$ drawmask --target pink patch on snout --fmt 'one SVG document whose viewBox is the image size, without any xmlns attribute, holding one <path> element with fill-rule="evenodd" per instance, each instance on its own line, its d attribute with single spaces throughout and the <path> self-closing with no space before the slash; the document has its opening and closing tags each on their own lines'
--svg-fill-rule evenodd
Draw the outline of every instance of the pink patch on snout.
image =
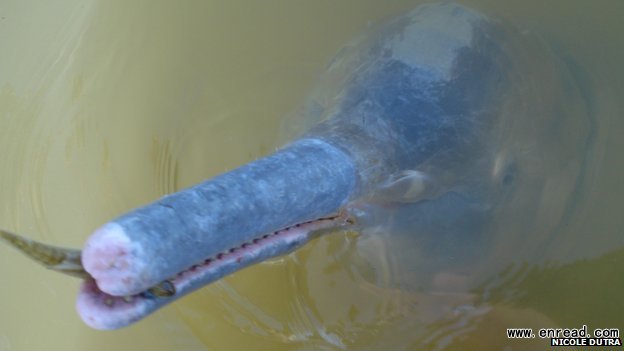
<svg viewBox="0 0 624 351">
<path fill-rule="evenodd" d="M 140 278 L 143 274 L 145 263 L 138 257 L 142 248 L 132 242 L 121 226 L 114 223 L 108 223 L 95 231 L 87 241 L 82 253 L 82 263 L 85 269 L 95 280 L 102 291 L 115 296 L 123 296 L 137 293 L 145 288 Z"/>
</svg>

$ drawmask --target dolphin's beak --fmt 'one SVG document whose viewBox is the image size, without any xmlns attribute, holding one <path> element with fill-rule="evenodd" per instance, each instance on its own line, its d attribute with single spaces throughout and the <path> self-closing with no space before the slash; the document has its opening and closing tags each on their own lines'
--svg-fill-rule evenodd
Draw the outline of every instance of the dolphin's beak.
<svg viewBox="0 0 624 351">
<path fill-rule="evenodd" d="M 99 228 L 87 241 L 82 254 L 83 266 L 92 278 L 83 283 L 77 302 L 78 312 L 87 324 L 98 329 L 115 329 L 131 324 L 166 304 L 207 284 L 252 264 L 293 251 L 308 242 L 317 230 L 348 225 L 352 221 L 341 210 L 356 192 L 356 171 L 349 155 L 336 147 L 317 139 L 302 139 L 269 156 L 185 190 L 165 197 L 154 203 L 130 212 Z"/>
</svg>

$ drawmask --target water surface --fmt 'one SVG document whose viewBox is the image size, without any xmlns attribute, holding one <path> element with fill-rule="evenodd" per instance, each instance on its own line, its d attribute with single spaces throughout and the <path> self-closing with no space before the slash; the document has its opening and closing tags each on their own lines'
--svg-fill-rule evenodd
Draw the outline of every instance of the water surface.
<svg viewBox="0 0 624 351">
<path fill-rule="evenodd" d="M 436 266 L 435 257 L 412 254 L 413 239 L 383 240 L 383 226 L 379 236 L 363 238 L 349 232 L 321 238 L 297 254 L 248 269 L 199 291 L 129 329 L 108 333 L 92 331 L 81 323 L 73 308 L 78 282 L 36 267 L 15 252 L 2 247 L 0 257 L 0 350 L 42 349 L 53 350 L 132 348 L 199 350 L 265 349 L 282 350 L 399 349 L 545 349 L 544 340 L 509 341 L 504 332 L 507 327 L 624 327 L 621 277 L 624 258 L 624 219 L 621 215 L 624 132 L 622 101 L 624 94 L 623 4 L 618 1 L 568 1 L 503 3 L 496 1 L 474 0 L 466 3 L 510 20 L 523 30 L 540 32 L 561 54 L 575 62 L 589 108 L 591 124 L 582 177 L 570 201 L 556 187 L 544 192 L 543 204 L 573 203 L 572 209 L 539 217 L 553 219 L 556 227 L 524 233 L 513 230 L 519 223 L 509 222 L 506 239 L 493 240 L 483 259 L 490 269 L 470 281 L 472 271 L 461 272 Z M 350 39 L 370 23 L 414 7 L 420 1 L 266 2 L 107 2 L 66 0 L 61 2 L 3 1 L 0 9 L 0 226 L 50 243 L 80 247 L 88 233 L 117 214 L 271 152 L 283 140 L 282 121 L 296 113 L 330 58 Z M 396 259 L 409 256 L 421 264 L 409 271 Z M 431 285 L 418 285 L 417 274 L 430 276 Z"/>
</svg>

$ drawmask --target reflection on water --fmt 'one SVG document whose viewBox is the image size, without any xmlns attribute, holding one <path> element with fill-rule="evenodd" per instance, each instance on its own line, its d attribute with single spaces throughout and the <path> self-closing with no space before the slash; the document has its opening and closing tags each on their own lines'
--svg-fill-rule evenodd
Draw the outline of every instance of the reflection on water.
<svg viewBox="0 0 624 351">
<path fill-rule="evenodd" d="M 618 17 L 624 10 L 619 2 L 588 6 L 583 1 L 513 4 L 476 0 L 469 3 L 508 18 L 521 27 L 543 33 L 561 55 L 574 60 L 592 124 L 567 131 L 589 133 L 581 180 L 572 181 L 575 188 L 571 200 L 561 196 L 571 183 L 564 177 L 542 188 L 526 187 L 542 204 L 526 224 L 499 217 L 497 236 L 488 239 L 485 253 L 469 255 L 474 242 L 430 239 L 426 243 L 409 237 L 384 238 L 384 226 L 377 235 L 344 233 L 323 237 L 294 255 L 250 268 L 198 292 L 129 329 L 111 333 L 94 332 L 82 325 L 72 308 L 77 283 L 26 262 L 18 253 L 1 248 L 0 349 L 109 349 L 113 347 L 200 350 L 255 349 L 294 350 L 377 349 L 545 349 L 543 340 L 509 341 L 503 332 L 509 327 L 624 327 L 624 307 L 619 300 L 624 225 L 618 201 L 624 194 L 620 179 L 624 171 L 621 106 L 624 84 L 622 30 Z M 0 11 L 0 226 L 53 244 L 79 247 L 91 230 L 119 213 L 270 152 L 278 143 L 281 118 L 295 112 L 330 57 L 367 23 L 415 6 L 412 1 L 291 4 L 286 1 L 223 4 L 154 2 L 146 3 L 81 2 L 69 0 L 48 5 L 9 1 Z M 448 255 L 451 245 L 453 254 L 470 256 L 477 264 L 454 270 L 445 265 L 438 252 Z M 575 208 L 558 213 L 544 212 L 551 203 L 573 202 Z"/>
</svg>

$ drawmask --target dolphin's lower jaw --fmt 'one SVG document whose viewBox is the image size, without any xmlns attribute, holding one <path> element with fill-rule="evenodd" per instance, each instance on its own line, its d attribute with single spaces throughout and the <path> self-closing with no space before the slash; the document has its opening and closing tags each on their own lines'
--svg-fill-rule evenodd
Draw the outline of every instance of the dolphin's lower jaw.
<svg viewBox="0 0 624 351">
<path fill-rule="evenodd" d="M 109 330 L 127 326 L 145 317 L 159 308 L 184 296 L 189 293 L 246 267 L 268 259 L 286 254 L 301 247 L 315 237 L 318 231 L 331 228 L 344 228 L 353 223 L 346 213 L 342 212 L 336 215 L 299 224 L 262 236 L 201 261 L 178 273 L 166 281 L 173 289 L 171 296 L 158 296 L 146 291 L 137 294 L 124 296 L 116 296 L 103 292 L 93 279 L 83 281 L 78 297 L 76 306 L 79 314 L 86 324 L 96 329 Z M 134 257 L 126 257 L 127 261 Z"/>
</svg>

